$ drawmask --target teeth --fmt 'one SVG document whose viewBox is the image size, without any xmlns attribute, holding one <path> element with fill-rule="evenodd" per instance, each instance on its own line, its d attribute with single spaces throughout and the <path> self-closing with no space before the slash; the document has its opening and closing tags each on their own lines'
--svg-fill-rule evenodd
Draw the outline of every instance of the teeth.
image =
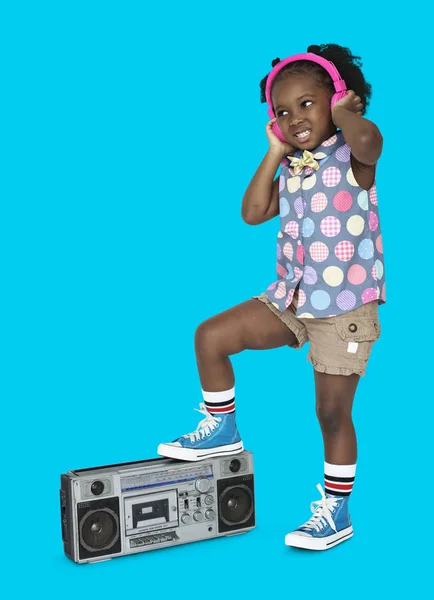
<svg viewBox="0 0 434 600">
<path fill-rule="evenodd" d="M 309 136 L 310 130 L 307 130 L 304 132 L 296 134 L 296 137 L 301 138 L 303 138 L 307 136 L 308 134 Z"/>
</svg>

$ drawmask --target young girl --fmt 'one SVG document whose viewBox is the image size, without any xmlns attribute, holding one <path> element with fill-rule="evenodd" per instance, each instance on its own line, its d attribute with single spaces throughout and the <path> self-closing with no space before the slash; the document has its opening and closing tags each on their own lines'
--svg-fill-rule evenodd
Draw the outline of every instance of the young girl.
<svg viewBox="0 0 434 600">
<path fill-rule="evenodd" d="M 235 422 L 234 374 L 229 357 L 246 349 L 269 349 L 287 345 L 297 350 L 310 341 L 309 361 L 313 364 L 316 390 L 316 410 L 324 441 L 324 487 L 317 485 L 322 499 L 311 503 L 313 515 L 306 523 L 285 537 L 286 545 L 319 550 L 327 549 L 351 537 L 353 530 L 348 509 L 348 501 L 354 483 L 357 457 L 356 437 L 351 415 L 354 396 L 360 378 L 364 373 L 373 344 L 380 334 L 377 305 L 385 303 L 384 264 L 375 182 L 376 164 L 382 151 L 382 137 L 376 125 L 363 117 L 371 94 L 371 87 L 365 80 L 360 68 L 360 60 L 346 48 L 331 44 L 309 47 L 307 52 L 331 61 L 346 84 L 340 100 L 332 99 L 336 93 L 329 70 L 307 58 L 286 64 L 270 78 L 269 101 L 275 117 L 265 125 L 269 148 L 248 187 L 242 200 L 242 217 L 248 224 L 256 225 L 281 214 L 277 246 L 277 279 L 265 292 L 201 323 L 195 333 L 195 348 L 204 402 L 199 405 L 204 418 L 195 431 L 159 446 L 158 453 L 163 456 L 194 461 L 241 452 L 243 444 Z M 267 75 L 261 82 L 261 101 L 266 102 Z M 280 164 L 280 176 L 272 181 Z M 283 61 L 272 61 L 273 68 Z"/>
</svg>

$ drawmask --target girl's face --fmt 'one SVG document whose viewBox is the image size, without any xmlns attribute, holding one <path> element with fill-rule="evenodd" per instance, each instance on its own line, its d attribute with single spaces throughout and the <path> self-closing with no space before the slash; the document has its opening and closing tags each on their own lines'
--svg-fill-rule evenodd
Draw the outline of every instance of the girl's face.
<svg viewBox="0 0 434 600">
<path fill-rule="evenodd" d="M 291 146 L 304 150 L 312 150 L 334 134 L 337 129 L 332 120 L 330 102 L 332 96 L 330 92 L 319 86 L 312 76 L 292 74 L 287 79 L 273 83 L 271 97 L 277 122 L 285 138 Z"/>
</svg>

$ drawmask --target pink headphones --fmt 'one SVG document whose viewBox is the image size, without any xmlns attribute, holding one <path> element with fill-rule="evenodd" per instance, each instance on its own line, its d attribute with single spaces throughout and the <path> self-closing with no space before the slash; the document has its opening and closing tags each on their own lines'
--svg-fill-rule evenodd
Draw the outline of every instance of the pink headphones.
<svg viewBox="0 0 434 600">
<path fill-rule="evenodd" d="M 267 79 L 265 93 L 267 102 L 269 106 L 268 110 L 268 114 L 271 119 L 276 117 L 274 112 L 271 97 L 271 90 L 272 84 L 277 74 L 283 67 L 292 62 L 303 60 L 308 60 L 316 63 L 323 67 L 330 75 L 333 81 L 334 87 L 336 92 L 331 99 L 331 108 L 338 101 L 346 96 L 347 88 L 345 81 L 341 77 L 337 69 L 333 63 L 313 53 L 305 53 L 292 56 L 282 60 L 272 69 Z M 272 130 L 275 135 L 283 142 L 287 142 L 282 133 L 276 121 L 273 123 Z"/>
</svg>

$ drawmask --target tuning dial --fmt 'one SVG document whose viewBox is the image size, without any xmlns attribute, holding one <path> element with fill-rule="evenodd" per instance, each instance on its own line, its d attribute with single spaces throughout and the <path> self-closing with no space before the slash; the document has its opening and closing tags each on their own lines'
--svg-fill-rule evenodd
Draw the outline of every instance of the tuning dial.
<svg viewBox="0 0 434 600">
<path fill-rule="evenodd" d="M 211 484 L 209 480 L 205 478 L 201 477 L 200 477 L 196 480 L 195 485 L 195 487 L 197 491 L 201 493 L 205 493 L 209 491 Z"/>
<path fill-rule="evenodd" d="M 196 522 L 202 522 L 204 519 L 203 514 L 200 512 L 198 511 L 194 513 L 193 518 Z"/>
<path fill-rule="evenodd" d="M 181 522 L 184 524 L 190 524 L 191 522 L 191 517 L 188 513 L 184 513 L 181 517 Z"/>
<path fill-rule="evenodd" d="M 206 505 L 211 505 L 214 501 L 213 497 L 210 495 L 209 495 L 205 497 L 204 501 Z"/>
<path fill-rule="evenodd" d="M 215 511 L 212 509 L 208 509 L 205 513 L 206 520 L 207 519 L 214 519 L 215 515 Z"/>
</svg>

